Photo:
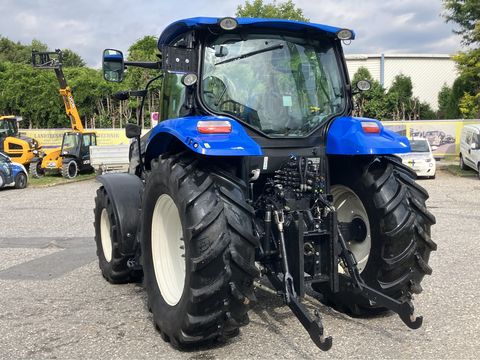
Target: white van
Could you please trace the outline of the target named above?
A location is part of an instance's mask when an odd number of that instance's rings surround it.
[[[460,142],[460,168],[465,171],[467,168],[471,168],[478,172],[479,179],[480,177],[480,124],[476,124],[474,125],[465,125],[462,130]]]

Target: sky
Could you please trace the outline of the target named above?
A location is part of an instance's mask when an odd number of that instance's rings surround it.
[[[51,49],[60,48],[69,48],[76,52],[92,67],[100,67],[102,50],[106,48],[114,48],[126,51],[131,44],[146,35],[158,36],[171,22],[184,18],[200,16],[211,16],[215,17],[234,16],[238,4],[244,4],[244,0],[135,0],[80,0],[74,1],[42,0],[0,0],[0,35],[22,43],[30,43],[33,38],[47,44]],[[461,49],[459,36],[452,33],[453,25],[445,23],[441,15],[442,9],[441,0],[294,0],[297,7],[303,9],[305,15],[312,22],[353,29],[356,33],[356,38],[350,45],[345,47],[345,54],[399,53],[452,54]]]

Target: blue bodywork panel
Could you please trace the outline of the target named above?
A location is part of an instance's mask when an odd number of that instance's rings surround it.
[[[25,169],[21,164],[13,162],[11,165],[12,173],[14,178],[16,177],[18,173],[23,172],[27,175],[28,175],[25,170]]]
[[[390,130],[385,129],[380,121],[365,118],[341,117],[334,120],[333,124],[330,126],[327,137],[327,146],[326,151],[328,155],[357,155],[380,154],[389,154],[406,153],[410,152],[410,144],[408,139]],[[380,133],[365,133],[362,129],[361,121],[372,122],[376,122],[381,129]]]
[[[146,152],[149,158],[156,156],[163,153],[168,150],[169,141],[172,136],[184,143],[186,147],[195,152],[200,154],[212,156],[257,156],[262,155],[262,151],[259,145],[252,139],[248,135],[242,126],[236,121],[230,118],[222,116],[190,116],[181,118],[166,120],[159,123],[149,134],[146,143]],[[231,134],[206,134],[200,133],[197,129],[197,121],[230,121],[232,128]]]
[[[247,27],[250,29],[273,29],[299,31],[305,31],[329,33],[333,35],[337,33],[341,28],[334,27],[326,25],[304,22],[290,20],[276,19],[250,18],[236,18],[240,28],[243,27]],[[164,45],[168,45],[172,41],[178,36],[191,30],[209,27],[216,25],[221,18],[207,17],[196,17],[177,21],[167,26],[161,35],[158,41],[159,48]]]
[[[10,161],[7,156],[0,152],[0,173],[2,174],[4,182],[0,187],[15,186],[15,180],[18,174],[24,172],[28,179],[28,174],[25,168],[22,164]]]

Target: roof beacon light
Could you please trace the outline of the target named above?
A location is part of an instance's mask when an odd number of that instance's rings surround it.
[[[337,34],[338,39],[343,40],[349,40],[353,39],[353,33],[351,30],[347,29],[342,29],[338,31]]]
[[[197,124],[197,129],[200,133],[205,134],[227,134],[231,133],[232,129],[231,123],[228,121],[198,121]]]
[[[361,122],[362,130],[366,133],[380,133],[381,130],[379,125],[377,122],[371,121],[363,121]]]
[[[231,17],[226,17],[219,20],[219,26],[224,30],[229,30],[227,31],[234,30],[238,25],[238,23],[236,19]]]

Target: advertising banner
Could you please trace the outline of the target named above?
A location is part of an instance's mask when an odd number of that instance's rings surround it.
[[[469,124],[476,124],[480,123],[480,119],[478,120],[454,120],[402,121],[384,121],[383,124],[386,128],[396,132],[411,139],[415,137],[427,139],[431,146],[433,154],[437,157],[452,156],[459,156],[460,136],[463,126]]]
[[[66,132],[71,131],[71,129],[21,129],[20,133],[37,140],[46,148],[59,147],[62,143],[63,134]],[[127,145],[131,142],[125,135],[125,129],[93,129],[95,130],[88,129],[88,131],[94,131],[97,135],[97,146],[123,145]]]

